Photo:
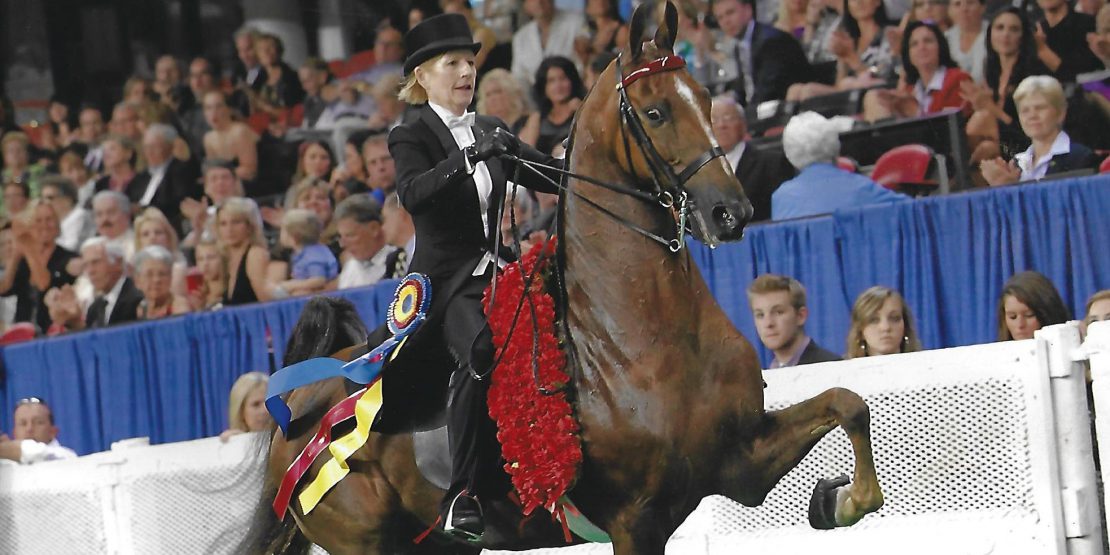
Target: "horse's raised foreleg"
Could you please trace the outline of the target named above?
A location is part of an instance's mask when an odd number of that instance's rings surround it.
[[[616,517],[607,529],[612,541],[614,555],[664,555],[666,543],[671,533],[654,516],[653,508],[644,504],[637,504],[620,510]]]
[[[766,413],[763,424],[753,441],[749,471],[746,477],[754,479],[744,485],[751,498],[739,500],[761,502],[782,477],[797,465],[822,437],[838,425],[844,429],[851,442],[855,458],[854,476],[851,482],[822,480],[818,485],[811,503],[810,522],[815,528],[829,528],[852,525],[866,515],[879,509],[883,503],[883,496],[876,475],[869,432],[869,410],[863,399],[853,392],[839,387],[825,391],[817,396],[782,410]]]

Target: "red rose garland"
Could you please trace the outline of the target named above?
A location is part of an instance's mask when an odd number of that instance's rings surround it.
[[[529,516],[536,507],[544,507],[553,514],[559,514],[558,500],[569,490],[577,475],[582,459],[578,425],[564,391],[546,396],[539,391],[533,375],[533,333],[532,312],[526,299],[509,342],[505,344],[526,281],[542,252],[546,253],[529,289],[537,320],[539,382],[548,391],[560,390],[570,381],[565,369],[566,360],[556,337],[554,301],[545,289],[545,273],[553,256],[555,241],[551,240],[532,248],[519,262],[507,266],[498,278],[495,306],[490,312],[488,287],[483,301],[490,323],[495,346],[502,359],[493,374],[488,396],[489,414],[496,422],[506,469],[519,496],[524,514]]]

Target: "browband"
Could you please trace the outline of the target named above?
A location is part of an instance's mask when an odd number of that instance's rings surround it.
[[[620,83],[620,87],[627,87],[639,79],[658,73],[680,69],[686,67],[686,63],[682,57],[678,56],[665,56],[653,60],[642,65],[629,73]]]

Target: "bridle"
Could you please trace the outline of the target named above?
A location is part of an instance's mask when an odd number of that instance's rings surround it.
[[[691,203],[685,185],[693,176],[715,158],[725,155],[719,145],[715,145],[703,152],[679,171],[666,161],[655,146],[627,92],[627,88],[638,80],[657,74],[686,68],[686,63],[681,57],[672,55],[660,57],[638,66],[627,75],[623,74],[622,53],[615,60],[617,74],[618,110],[625,156],[630,171],[633,167],[631,144],[635,143],[650,168],[653,188],[650,192],[604,181],[588,176],[580,175],[561,168],[543,165],[514,156],[507,156],[510,160],[539,173],[540,168],[590,183],[630,197],[657,204],[665,209],[675,211],[675,237],[669,239],[645,229],[564,185],[551,180],[558,188],[577,197],[626,227],[666,247],[673,253],[681,251],[685,245],[685,231]]]

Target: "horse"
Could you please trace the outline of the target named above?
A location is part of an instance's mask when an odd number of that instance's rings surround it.
[[[857,394],[839,387],[780,411],[765,411],[760,364],[750,343],[738,332],[715,301],[683,243],[686,230],[708,245],[740,239],[752,209],[710,130],[708,92],[694,81],[673,52],[678,14],[669,2],[652,41],[644,41],[648,10],[637,9],[630,23],[630,44],[600,77],[577,114],[568,150],[568,179],[560,202],[558,274],[562,287],[562,322],[571,373],[570,385],[581,430],[584,463],[571,495],[580,512],[610,536],[615,555],[663,555],[667,540],[705,496],[721,494],[750,507],[760,505],[772,488],[830,430],[843,427],[854,449],[853,477],[818,481],[810,507],[810,523],[817,528],[850,526],[884,503],[871,452],[868,407]],[[248,552],[302,553],[312,541],[332,553],[476,553],[479,547],[516,550],[567,545],[559,526],[547,518],[525,519],[508,499],[486,499],[486,532],[479,543],[452,543],[435,533],[419,544],[412,540],[436,521],[443,492],[424,479],[416,466],[411,434],[375,434],[350,460],[352,471],[306,516],[295,500],[283,521],[275,518],[268,505],[286,468],[306,444],[323,411],[348,395],[340,378],[291,392],[287,400],[297,418],[287,437],[273,433],[262,502],[243,547]],[[298,350],[298,357],[325,355],[350,361],[360,349],[358,333],[337,336],[339,311],[334,310],[295,330],[291,342],[312,341],[314,348]]]

